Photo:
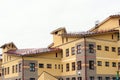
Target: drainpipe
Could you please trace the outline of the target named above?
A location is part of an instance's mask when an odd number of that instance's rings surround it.
[[[22,80],[24,80],[24,59],[22,55]]]
[[[85,53],[84,51],[85,61],[85,80],[87,80],[87,63],[86,50],[86,37],[84,35],[84,45]]]

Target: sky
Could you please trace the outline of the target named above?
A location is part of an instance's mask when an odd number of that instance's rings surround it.
[[[106,18],[111,15],[118,14],[120,14],[120,0],[0,0],[0,46],[6,43],[13,42],[17,47],[21,49],[24,48],[41,48],[46,47],[53,42],[52,37],[53,36],[49,33],[56,29],[60,27],[65,27],[68,33],[69,32],[77,32],[86,31],[90,29],[95,26],[95,21],[99,20],[100,22]]]

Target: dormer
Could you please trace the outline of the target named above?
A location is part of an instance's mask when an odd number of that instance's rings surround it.
[[[53,36],[53,40],[54,46],[57,46],[62,44],[63,42],[63,37],[60,36],[60,34],[64,34],[67,33],[65,28],[63,27],[61,27],[57,29],[51,32],[51,33]]]
[[[3,53],[8,51],[9,50],[16,50],[17,48],[13,42],[12,42],[5,44],[0,47],[1,49],[2,47]]]
[[[100,23],[96,25],[95,24],[95,28],[94,26],[93,28],[89,30],[90,32],[103,31],[114,30],[118,30],[120,27],[120,15],[112,15],[110,16]]]

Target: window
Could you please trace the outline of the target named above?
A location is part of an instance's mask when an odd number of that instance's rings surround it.
[[[66,57],[70,56],[69,55],[69,49],[66,49]]]
[[[120,47],[118,47],[118,55],[120,55]]]
[[[112,62],[112,67],[116,67],[116,63],[114,62]]]
[[[82,65],[81,61],[77,61],[77,69],[80,70],[82,69],[81,63]]]
[[[22,65],[23,64],[19,63],[19,72],[23,71],[22,70]]]
[[[109,47],[107,46],[105,46],[105,51],[109,51]]]
[[[2,68],[2,75],[4,75],[4,68]]]
[[[5,76],[6,74],[6,67],[5,69]]]
[[[33,72],[35,71],[35,63],[30,63],[30,71]]]
[[[120,18],[119,20],[119,27],[120,25]]]
[[[112,35],[112,39],[114,39],[114,35]]]
[[[52,68],[52,64],[47,64],[47,68]]]
[[[63,65],[61,65],[61,72],[63,72]]]
[[[90,80],[94,80],[94,77],[92,76],[90,76]]]
[[[75,47],[72,47],[71,50],[72,55],[75,55]]]
[[[98,66],[102,66],[102,61],[98,61]]]
[[[17,72],[17,68],[18,66],[16,64],[16,74]]]
[[[113,77],[112,80],[116,80],[116,77]]]
[[[57,69],[57,65],[55,63],[55,69]]]
[[[106,77],[106,80],[110,80],[110,77]]]
[[[58,69],[60,69],[60,63],[58,66]]]
[[[101,50],[101,45],[97,45],[97,50]]]
[[[94,45],[93,44],[89,44],[89,53],[94,53]]]
[[[39,68],[44,68],[44,64],[43,63],[39,63]]]
[[[72,77],[72,80],[76,80],[76,78],[74,77]]]
[[[30,78],[30,80],[35,80],[35,78]]]
[[[8,68],[8,72],[7,72],[9,75],[9,66]]]
[[[89,69],[93,70],[94,68],[94,61],[89,61]]]
[[[72,62],[72,71],[76,70],[75,69],[75,62]]]
[[[112,47],[112,52],[116,52],[116,48],[114,47]]]
[[[98,77],[98,80],[102,80],[102,77]]]
[[[14,66],[12,66],[12,73],[14,73]]]
[[[77,54],[80,54],[81,52],[81,45],[77,45]]]
[[[70,80],[70,78],[66,78],[66,80]]]
[[[108,67],[109,67],[109,62],[105,62],[105,66]]]
[[[120,70],[120,62],[118,62],[118,70]]]
[[[78,77],[78,80],[82,80],[82,77]]]
[[[56,57],[58,57],[58,54],[56,52]]]
[[[66,66],[66,71],[69,71],[69,63],[67,63]]]

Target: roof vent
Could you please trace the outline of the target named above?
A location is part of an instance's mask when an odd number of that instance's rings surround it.
[[[99,23],[99,20],[96,20],[95,23],[95,27],[97,27]]]

